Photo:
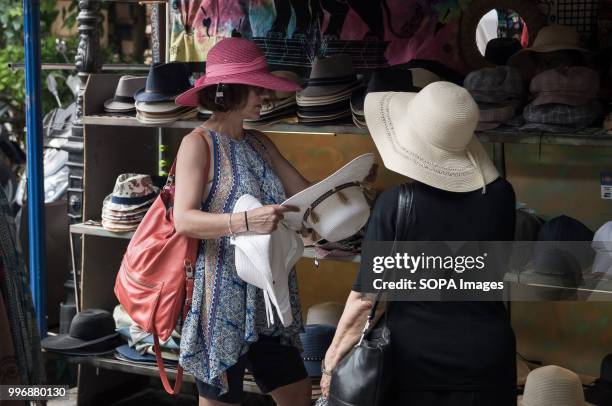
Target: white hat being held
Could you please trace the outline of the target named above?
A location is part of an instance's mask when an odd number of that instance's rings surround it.
[[[354,159],[325,179],[303,190],[284,201],[281,205],[298,207],[298,211],[284,213],[284,221],[287,226],[295,230],[301,230],[302,226],[314,230],[319,237],[330,242],[336,242],[354,235],[366,224],[370,214],[370,208],[362,189],[362,182],[370,173],[374,164],[374,156],[371,152]]]
[[[439,81],[429,84],[418,93],[398,92],[380,92],[370,93],[366,96],[364,109],[367,125],[385,166],[391,170],[436,188],[453,192],[469,192],[481,188],[485,193],[487,184],[498,178],[499,174],[484,148],[474,134],[479,118],[479,108],[467,90],[450,82]]]
[[[527,377],[523,396],[519,396],[518,401],[518,406],[593,406],[584,400],[584,394],[581,381],[577,374],[567,369],[553,365],[548,365],[532,370]]]
[[[269,325],[274,323],[274,306],[282,324],[286,327],[292,324],[293,320],[288,283],[289,272],[301,257],[303,252],[303,244],[301,239],[295,231],[288,229],[284,224],[279,223],[277,229],[270,234],[241,233],[231,238],[231,242],[235,247],[235,262],[238,276],[244,281],[263,290],[267,317]],[[263,205],[253,196],[246,194],[240,197],[236,202],[233,209],[234,213],[242,212],[260,207]]]

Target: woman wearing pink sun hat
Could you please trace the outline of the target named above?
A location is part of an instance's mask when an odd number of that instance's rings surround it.
[[[239,404],[243,397],[243,378],[247,365],[261,390],[270,394],[279,405],[310,405],[311,387],[300,353],[299,334],[302,326],[295,268],[290,271],[288,284],[293,323],[284,327],[276,313],[274,323],[268,326],[263,291],[239,279],[236,271],[234,246],[230,244],[230,237],[242,233],[268,234],[274,231],[284,212],[293,209],[280,205],[286,198],[306,188],[310,184],[281,154],[268,137],[261,132],[243,129],[244,119],[258,119],[264,89],[280,91],[298,91],[297,83],[270,75],[263,52],[251,41],[240,38],[228,38],[217,43],[208,53],[205,76],[197,80],[194,87],[176,98],[177,105],[200,106],[213,112],[211,117],[183,139],[177,156],[174,219],[176,232],[201,240],[196,267],[192,307],[183,325],[180,356],[181,365],[196,378],[200,405],[216,405]],[[236,200],[246,193],[253,196],[264,205],[241,213],[232,213]]]

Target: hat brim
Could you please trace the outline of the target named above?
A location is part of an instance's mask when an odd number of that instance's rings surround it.
[[[135,101],[140,102],[156,102],[173,101],[178,95],[174,93],[166,93],[148,92],[144,87],[135,93],[134,96]]]
[[[488,122],[480,121],[482,122],[478,122],[478,124],[475,130],[477,132],[479,132],[491,130],[499,127],[503,123],[499,122]]]
[[[109,335],[101,337],[97,339],[88,341],[72,337],[67,334],[46,337],[42,340],[41,344],[44,349],[48,351],[82,350],[89,346],[92,346],[119,337],[118,333],[114,333]]]
[[[363,115],[364,103],[366,92],[365,88],[361,88],[356,90],[352,93],[350,101],[350,105],[352,113],[359,115]]]
[[[393,171],[439,189],[454,192],[470,192],[483,187],[481,171],[485,184],[489,184],[499,177],[499,173],[479,140],[474,135],[464,151],[450,151],[442,149],[421,139],[411,125],[407,107],[418,93],[392,92],[377,92],[366,95],[364,109],[367,125],[373,140],[383,160],[385,167]],[[481,169],[473,165],[467,154],[468,149]],[[400,136],[404,138],[401,144],[397,141]]]
[[[276,91],[293,92],[300,90],[301,88],[298,84],[290,80],[275,76],[266,71],[253,72],[215,77],[206,77],[201,84],[188,90],[176,97],[175,101],[177,105],[198,107],[199,103],[199,98],[198,93],[204,88],[221,83],[230,84],[241,84],[253,86]]]
[[[325,193],[343,184],[356,181],[360,182],[369,175],[371,169],[375,161],[373,153],[367,153],[355,158],[332,174],[323,180],[297,193],[281,203],[284,206],[292,206],[297,207],[300,211],[292,212],[294,211],[284,213],[284,222],[290,229],[299,230],[302,228],[304,214],[313,202]]]
[[[303,90],[298,93],[298,99],[318,98],[325,97],[332,97],[337,94],[344,93],[350,90],[351,91],[359,87],[364,86],[362,82],[358,80],[347,84],[332,85],[322,86],[308,86]]]
[[[523,401],[524,396],[523,395],[519,395],[517,398],[517,406],[529,406],[531,405],[527,404],[524,402]],[[593,404],[585,401],[584,404],[584,406],[597,406]]]
[[[531,103],[534,105],[553,104],[564,104],[574,106],[578,106],[583,105],[588,103],[591,98],[582,95],[576,94],[571,95],[567,94],[551,92],[539,92],[536,97]]]
[[[120,212],[127,212],[148,206],[152,204],[159,194],[159,188],[153,186],[155,196],[145,202],[138,204],[130,205],[113,203],[111,199],[112,199],[112,193],[106,196],[103,202],[103,210],[110,210]]]
[[[143,112],[148,113],[166,113],[179,112],[185,109],[183,108],[185,107],[176,105],[174,101],[157,102],[153,103],[137,101],[135,104],[136,109]]]
[[[111,110],[111,112],[127,112],[135,110],[135,104],[133,103],[129,103],[114,101],[114,99],[110,99],[104,102],[104,109]]]

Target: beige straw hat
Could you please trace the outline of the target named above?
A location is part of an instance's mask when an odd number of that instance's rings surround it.
[[[535,369],[529,373],[525,386],[524,395],[518,397],[518,406],[591,406],[593,405],[585,401],[581,381],[577,374],[560,366],[550,365]]]
[[[479,108],[467,90],[450,82],[439,81],[428,85],[418,93],[390,92],[382,92],[370,93],[366,96],[364,110],[368,128],[386,167],[391,170],[434,187],[453,192],[468,192],[482,188],[484,193],[487,184],[498,178],[499,174],[483,147],[474,134],[479,118]]]

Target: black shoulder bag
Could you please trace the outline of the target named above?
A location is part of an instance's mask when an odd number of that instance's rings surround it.
[[[387,314],[385,310],[384,323],[371,330],[370,325],[373,320],[382,295],[382,291],[378,291],[359,340],[355,346],[338,364],[332,372],[328,401],[328,406],[380,406],[385,404],[385,396],[389,391],[391,380],[389,375],[391,356],[391,337],[387,322]],[[408,223],[412,207],[413,193],[413,185],[404,183],[400,188],[396,221],[395,237],[392,252],[399,236],[405,235],[404,231]]]

